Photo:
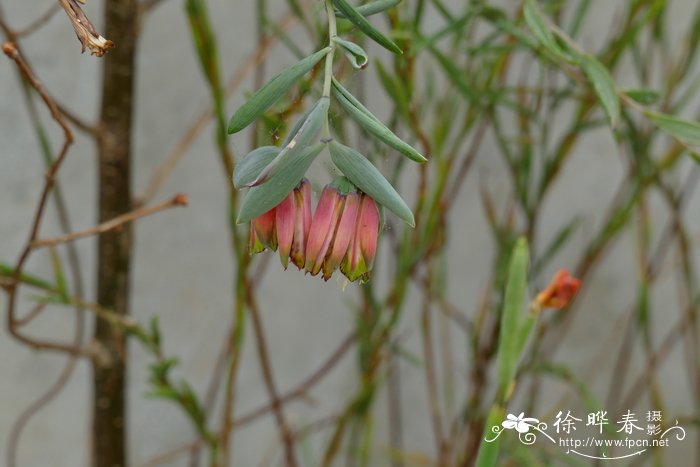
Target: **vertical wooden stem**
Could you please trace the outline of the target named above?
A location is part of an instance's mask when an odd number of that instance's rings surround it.
[[[116,48],[104,56],[102,98],[98,144],[99,158],[99,218],[101,222],[131,210],[130,167],[135,65],[138,13],[138,2],[134,0],[110,0],[105,3],[105,34],[116,42]],[[93,441],[93,467],[122,467],[127,465],[125,376],[127,367],[125,335],[105,321],[97,319],[93,338],[101,351],[101,357],[94,359]],[[97,298],[100,305],[122,315],[128,314],[132,233],[130,225],[125,225],[120,229],[99,236]]]

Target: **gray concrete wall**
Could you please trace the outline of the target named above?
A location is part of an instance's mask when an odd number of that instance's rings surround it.
[[[202,393],[231,319],[233,269],[228,257],[225,180],[221,178],[210,129],[195,143],[160,192],[161,200],[179,191],[190,195],[190,207],[161,213],[137,223],[132,307],[135,317],[143,322],[156,313],[160,316],[167,352],[180,356],[183,362],[176,374],[185,376]],[[209,103],[188,33],[181,2],[166,1],[147,22],[141,42],[137,98],[134,190],[138,194],[181,136],[182,131]],[[275,262],[262,282],[260,299],[279,389],[290,388],[316,368],[354,325],[346,304],[357,299],[356,287],[332,280],[327,284],[292,270],[284,272]],[[556,360],[572,366],[605,395],[607,375],[613,362],[600,352],[622,339],[619,321],[635,298],[635,265],[631,232],[618,242],[588,284],[579,304],[583,309]],[[0,236],[0,261],[13,262],[24,241],[42,182],[42,164],[11,62],[0,58]],[[585,221],[569,249],[560,254],[556,263],[569,266],[604,217],[603,207],[609,203],[624,172],[610,132],[601,130],[579,147],[547,203],[543,218],[557,219],[544,224],[541,239],[550,239],[562,216],[580,212]],[[500,201],[508,195],[505,170],[496,157],[480,157],[458,201],[459,215],[452,217],[449,274],[450,299],[468,311],[477,307],[492,259],[493,246],[485,223],[479,199],[478,177],[485,177]],[[86,465],[89,422],[89,366],[82,362],[61,395],[29,423],[19,447],[20,466],[72,467]],[[100,60],[77,52],[79,46],[65,18],[58,14],[43,30],[23,43],[34,69],[57,99],[88,119],[96,116]],[[168,403],[146,399],[148,358],[137,344],[130,347],[130,444],[133,465],[193,438],[193,433],[180,411]],[[14,342],[4,330],[0,332],[0,454],[4,451],[11,425],[23,409],[45,391],[62,370],[62,357],[32,351]],[[95,224],[95,151],[91,142],[80,134],[59,177],[76,230]],[[251,51],[254,21],[252,2],[228,2],[209,1],[222,50],[223,68],[227,77]],[[292,424],[309,421],[340,406],[355,390],[354,357],[350,355],[314,392],[315,404],[294,403],[287,408]],[[413,451],[432,452],[433,441],[428,419],[423,376],[408,365],[403,370],[406,445]],[[235,465],[253,466],[276,445],[272,420],[261,420],[236,434]],[[267,401],[251,338],[247,338],[240,376],[238,414]],[[669,409],[686,414],[693,401],[685,380],[683,354],[676,352],[662,369]],[[30,329],[35,335],[69,339],[72,332],[72,315],[69,309],[51,308]],[[595,7],[602,21],[589,24],[581,41],[593,49],[608,32],[610,23],[623,2],[597,2]],[[2,5],[12,25],[25,25],[52,1],[36,0],[32,2],[5,1]],[[413,294],[401,328],[407,348],[420,352],[418,305]],[[93,287],[95,239],[78,241],[88,291]],[[386,442],[385,396],[381,396],[375,425],[380,445]],[[47,254],[36,254],[27,269],[44,275],[51,269]],[[541,399],[553,400],[567,391],[561,384],[545,384]],[[654,296],[656,303],[671,303],[676,292],[671,285]],[[278,50],[268,68],[270,74],[292,58]],[[42,230],[44,236],[59,233],[54,214],[50,214]],[[673,453],[679,459],[693,451],[692,435]],[[677,21],[683,21],[694,0],[678,1]],[[93,18],[100,18],[101,1],[92,0],[86,9]],[[231,146],[240,152],[247,148],[247,139],[235,136]],[[470,363],[463,357],[457,362],[458,378],[467,373]],[[379,89],[370,87],[372,102],[382,102]],[[229,101],[229,112],[243,100],[241,93]],[[642,359],[631,355],[632,366],[639,372]],[[47,123],[56,142],[60,135],[51,123]],[[462,344],[455,340],[456,353],[461,355]],[[695,216],[693,230],[697,234],[699,217]],[[659,318],[659,331],[668,326]],[[185,466],[185,460],[167,465]],[[483,151],[496,153],[488,144]],[[657,219],[665,216],[656,208]]]

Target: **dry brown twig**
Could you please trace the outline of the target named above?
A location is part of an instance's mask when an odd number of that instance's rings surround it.
[[[84,0],[59,0],[59,3],[66,13],[82,46],[82,52],[89,48],[91,54],[101,58],[109,49],[114,47],[114,43],[110,40],[103,37],[99,34],[92,23],[83,11],[78,2],[84,3]]]
[[[61,128],[64,135],[64,142],[57,156],[45,175],[45,181],[33,219],[28,239],[17,260],[11,284],[7,288],[8,296],[6,322],[9,333],[19,341],[37,350],[41,349],[58,351],[73,355],[88,355],[87,351],[83,347],[50,341],[40,341],[21,334],[18,329],[18,322],[16,318],[16,310],[17,294],[23,269],[33,249],[32,244],[37,238],[48,200],[54,184],[56,175],[67,155],[69,147],[72,145],[74,138],[73,134],[56,104],[38,80],[14,43],[8,41],[2,45],[3,52],[14,61],[21,74],[40,96],[48,108],[52,117]]]
[[[165,202],[153,206],[141,208],[110,220],[89,229],[43,240],[37,239],[49,197],[55,182],[56,175],[67,155],[68,151],[74,140],[74,136],[65,119],[64,114],[36,77],[14,42],[7,42],[2,45],[3,52],[14,61],[22,75],[42,99],[48,108],[52,117],[61,128],[64,135],[64,142],[57,156],[45,175],[45,183],[33,219],[28,239],[17,260],[11,281],[5,288],[8,294],[7,315],[7,329],[13,337],[37,350],[51,350],[63,352],[71,355],[92,356],[92,352],[84,347],[57,342],[36,340],[20,333],[18,328],[27,323],[27,317],[18,320],[16,312],[17,294],[21,282],[20,278],[25,264],[32,252],[38,248],[69,242],[80,238],[110,231],[126,223],[171,207],[187,205],[187,196],[180,194]],[[28,316],[38,316],[39,312],[31,312]]]
[[[32,247],[36,249],[70,242],[75,240],[100,234],[116,229],[125,224],[170,208],[187,205],[189,201],[187,196],[183,194],[177,194],[173,198],[155,205],[137,209],[90,228],[72,233],[44,239],[38,239],[32,242]]]
[[[21,37],[30,35],[47,23],[61,8],[61,5],[57,4],[52,4],[50,8],[43,14],[41,16],[25,27],[21,29],[16,31],[16,36]]]
[[[321,365],[296,386],[278,397],[278,402],[282,405],[308,396],[308,392],[320,382],[329,373],[356,342],[357,335],[353,332],[349,334]],[[143,463],[139,467],[150,467],[167,462],[196,448],[201,447],[206,443],[202,438],[193,440],[162,453]],[[260,418],[273,410],[273,404],[269,402],[257,408],[253,409],[237,418],[233,423],[234,427],[239,428]],[[299,438],[301,433],[306,433],[306,428],[301,428],[293,432],[294,438]]]
[[[280,437],[283,443],[285,454],[285,460],[288,467],[294,467],[298,465],[294,447],[294,438],[293,433],[286,419],[283,408],[283,404],[279,396],[274,379],[272,368],[259,309],[252,296],[248,295],[248,304],[261,367],[263,374],[263,379],[270,399],[270,403],[277,422]]]

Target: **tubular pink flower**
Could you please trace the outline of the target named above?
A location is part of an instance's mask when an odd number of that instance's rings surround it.
[[[347,251],[351,240],[354,234],[360,203],[360,195],[355,192],[348,194],[345,198],[342,214],[335,232],[330,249],[322,265],[323,273],[323,278],[327,281],[340,264]]]
[[[342,210],[344,200],[337,189],[330,185],[325,187],[322,193],[310,226],[309,235],[306,245],[306,252],[305,269],[313,275],[318,274],[332,241],[340,214]]]
[[[339,178],[324,188],[315,211],[312,216],[310,183],[305,179],[274,208],[251,221],[250,253],[257,253],[266,249],[279,250],[280,260],[286,270],[290,261],[315,277],[322,271],[324,280],[328,280],[339,267],[345,276],[352,281],[365,281],[369,278],[376,254],[380,223],[378,207],[373,199],[355,188],[347,179]]]
[[[340,266],[341,271],[350,281],[354,281],[358,279],[362,282],[366,281],[370,276],[376,254],[379,231],[380,219],[378,209],[374,200],[365,194],[362,194],[361,198],[359,211],[353,237],[352,238],[346,254]]]
[[[275,223],[280,260],[284,268],[287,269],[294,235],[295,221],[295,198],[294,189],[275,209],[276,214]]]
[[[251,221],[251,239],[250,250],[251,254],[258,253],[266,249],[275,250],[277,249],[277,239],[275,229],[275,208],[274,208]]]
[[[304,266],[305,256],[305,245],[311,225],[311,192],[309,183],[305,178],[279,205],[251,221],[250,253],[254,254],[269,249],[273,251],[279,249],[280,260],[286,270],[290,259],[300,269]]]
[[[307,237],[308,239],[312,218],[312,211],[311,204],[312,196],[310,184],[305,178],[298,189],[294,190],[295,216],[294,233],[290,256],[293,263],[301,270],[305,264],[305,248]]]

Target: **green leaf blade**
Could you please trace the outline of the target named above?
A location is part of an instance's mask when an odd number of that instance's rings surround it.
[[[348,114],[355,121],[363,128],[382,142],[412,160],[419,163],[424,163],[428,160],[409,144],[402,140],[387,127],[365,107],[361,103],[336,81],[334,81],[333,91],[338,103]]]
[[[403,54],[402,50],[390,39],[371,25],[363,15],[354,8],[345,0],[333,0],[333,3],[339,12],[366,35],[383,47],[392,52],[398,54]]]
[[[331,48],[326,47],[290,66],[283,70],[257,91],[234,113],[229,122],[228,133],[233,134],[240,131],[246,127],[262,114],[283,95],[305,74],[313,69],[316,64],[330,52]]]
[[[527,278],[529,255],[527,241],[521,238],[516,243],[511,256],[507,283],[505,292],[498,349],[499,387],[499,393],[504,398],[513,379],[520,356],[521,348],[525,340],[521,334],[523,328],[521,324],[525,316],[524,311],[527,288]]]
[[[652,89],[644,88],[637,88],[633,89],[624,89],[622,92],[635,101],[641,104],[646,105],[651,105],[659,101],[661,94],[657,91]]]
[[[364,69],[368,63],[368,57],[364,49],[357,44],[353,42],[345,40],[339,37],[335,37],[333,40],[342,50],[346,57],[355,70]]]
[[[322,97],[317,103],[308,115],[296,133],[273,160],[268,164],[252,182],[246,184],[245,186],[252,187],[262,184],[279,172],[283,166],[281,162],[289,159],[294,160],[315,140],[327,118],[330,101],[329,97]]]
[[[562,50],[557,43],[553,33],[546,23],[539,8],[534,0],[527,0],[524,7],[524,18],[529,28],[540,44],[550,51],[558,55],[562,54]]]
[[[700,147],[700,123],[657,112],[647,111],[646,115],[662,130],[682,142],[689,145]]]
[[[235,188],[240,189],[255,181],[266,166],[267,167],[281,151],[280,147],[272,146],[263,146],[255,149],[244,156],[236,166],[233,173],[233,184]]]
[[[609,72],[602,63],[590,55],[586,54],[580,56],[580,66],[583,72],[596,93],[600,102],[604,109],[609,119],[611,126],[615,126],[619,120],[620,116],[620,104],[615,83]]]
[[[413,214],[408,206],[391,184],[369,160],[353,149],[333,141],[328,145],[332,161],[351,182],[377,202],[391,211],[408,224],[415,228],[415,222]]]
[[[249,221],[277,206],[300,182],[311,164],[325,146],[325,143],[318,143],[305,149],[292,158],[288,157],[280,161],[278,171],[263,184],[250,188],[242,202],[236,222],[241,224]]]
[[[390,9],[399,4],[403,0],[375,0],[359,6],[355,9],[358,13],[365,17],[377,14],[385,11]],[[344,14],[340,11],[336,11],[336,15],[340,18],[345,18]]]

